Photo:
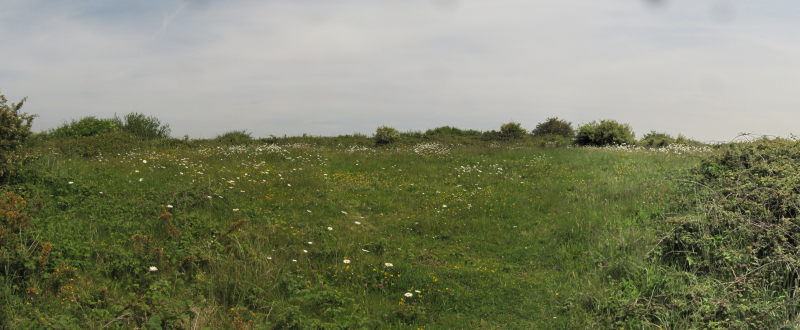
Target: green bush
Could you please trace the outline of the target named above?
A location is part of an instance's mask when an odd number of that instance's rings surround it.
[[[575,134],[574,130],[571,123],[557,118],[553,117],[546,120],[546,121],[539,124],[536,127],[531,133],[535,136],[546,136],[550,135],[557,136],[561,136],[567,138],[573,138]]]
[[[622,124],[613,120],[603,120],[598,123],[595,121],[581,126],[578,130],[575,142],[577,145],[588,146],[623,145],[635,144],[634,134],[631,128],[628,124]]]
[[[475,130],[463,130],[455,127],[447,126],[443,126],[428,130],[423,134],[427,137],[440,136],[459,136],[463,137],[472,136],[480,136],[482,132]]]
[[[387,126],[382,126],[377,128],[374,138],[376,145],[383,145],[390,144],[398,140],[401,134],[395,129]]]
[[[243,130],[239,130],[235,131],[231,131],[217,136],[214,140],[221,143],[234,145],[245,144],[249,143],[253,141],[253,139],[250,133]]]
[[[671,144],[675,144],[675,139],[669,135],[665,133],[659,133],[654,131],[650,131],[652,132],[646,134],[639,142],[640,145],[647,147],[665,147]]]
[[[500,138],[504,140],[516,140],[524,138],[527,132],[522,127],[520,123],[512,122],[508,122],[510,123],[503,124],[500,129]]]
[[[169,138],[171,130],[168,124],[162,124],[159,119],[153,116],[149,116],[139,113],[130,113],[120,118],[115,116],[113,120],[123,130],[135,136],[146,139],[150,139]]]
[[[17,103],[7,104],[7,99],[0,93],[0,177],[5,178],[10,171],[18,164],[20,158],[18,152],[19,147],[32,135],[31,128],[33,117],[35,116],[20,112],[20,110],[26,99],[23,99]]]
[[[88,116],[76,121],[75,119],[69,123],[64,124],[57,128],[49,132],[48,136],[59,138],[76,138],[93,136],[118,130],[119,126],[115,120],[111,119],[99,119],[93,116]]]

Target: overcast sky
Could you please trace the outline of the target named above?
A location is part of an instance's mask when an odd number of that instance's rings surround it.
[[[800,4],[795,0],[659,0],[336,0],[120,1],[0,0],[0,92],[14,101],[28,95],[26,112],[38,114],[35,130],[49,129],[73,118],[140,112],[155,115],[172,126],[174,136],[210,137],[234,129],[245,129],[257,136],[309,134],[334,135],[357,132],[370,133],[381,124],[404,130],[421,130],[446,125],[477,129],[497,129],[503,122],[518,121],[530,129],[548,117],[557,116],[578,124],[601,119],[614,119],[631,124],[638,136],[651,130],[679,133],[702,140],[730,140],[740,132],[786,136],[800,131]]]

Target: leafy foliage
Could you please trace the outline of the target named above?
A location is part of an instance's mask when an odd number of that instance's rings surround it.
[[[578,130],[575,141],[576,144],[584,146],[597,146],[635,144],[634,134],[631,128],[628,124],[622,124],[613,120],[602,120],[600,123],[594,121],[590,123],[582,125]]]
[[[522,127],[520,123],[514,122],[509,122],[501,125],[500,132],[500,137],[504,140],[518,140],[524,138],[527,133],[526,130]]]
[[[233,145],[237,145],[249,143],[253,141],[252,135],[250,133],[243,130],[239,130],[237,131],[231,131],[217,136],[214,140],[221,143],[226,144]]]
[[[135,136],[146,139],[156,139],[169,138],[171,130],[168,124],[162,124],[160,120],[156,117],[134,112],[127,114],[121,118],[115,116],[113,120],[123,130]]]
[[[540,123],[536,126],[532,132],[533,136],[549,136],[547,135],[560,136],[566,138],[572,138],[575,136],[575,132],[573,128],[571,123],[560,119],[553,117],[548,119],[544,122]]]
[[[640,146],[651,147],[658,147],[656,148],[664,147],[675,143],[675,139],[669,135],[665,133],[661,133],[653,131],[651,131],[644,136],[639,142]]]
[[[100,119],[92,116],[88,116],[78,120],[74,120],[69,123],[64,124],[49,132],[48,136],[55,138],[77,138],[93,136],[115,131],[119,129],[119,124],[115,121],[111,119]]]
[[[30,129],[35,116],[20,112],[21,109],[26,99],[22,99],[20,102],[8,104],[4,95],[0,94],[0,177],[7,178],[9,172],[13,170],[20,162],[20,158],[17,152],[20,147],[32,134]]]
[[[792,324],[800,312],[800,256],[800,203],[800,142],[777,139],[725,145],[720,152],[706,159],[697,167],[685,188],[694,201],[688,201],[697,214],[670,217],[649,263],[627,275],[619,284],[612,302],[615,326],[636,327],[647,325],[669,328],[782,328]],[[637,293],[648,292],[646,298]]]
[[[382,126],[377,128],[374,136],[375,144],[378,145],[383,145],[390,144],[398,140],[401,134],[395,129],[387,126]]]

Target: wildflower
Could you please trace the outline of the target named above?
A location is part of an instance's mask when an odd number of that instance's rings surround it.
[[[173,205],[169,204],[166,206],[168,209],[172,209],[173,207]]]
[[[143,165],[144,164],[147,164],[147,160],[142,160]]]
[[[361,225],[361,222],[359,221],[355,221],[353,222],[357,225]]]
[[[73,181],[69,181],[68,184],[71,185],[75,183]]]
[[[384,266],[387,267],[393,267],[393,264],[391,263],[386,262],[385,264],[384,262]]]
[[[150,266],[148,269],[149,272],[153,272],[158,271],[158,268],[155,266]]]
[[[312,245],[314,243],[312,241],[308,241],[307,243],[308,245]]]
[[[351,262],[352,261],[348,259],[344,259],[343,262],[345,264],[350,264]]]
[[[343,215],[347,215],[348,213],[346,211],[342,210],[343,211],[340,211]]]
[[[272,257],[271,256],[267,256],[267,260],[272,260]]]
[[[310,210],[306,210],[307,213],[311,214],[313,212]]]
[[[304,249],[303,250],[302,249],[303,253],[308,253],[308,251]]]
[[[234,212],[237,212],[241,210],[237,208],[235,208],[231,210]]]
[[[333,229],[333,228],[329,226],[328,228],[327,226],[327,230],[329,231],[332,231]]]
[[[143,178],[139,178],[139,180],[137,181],[142,182],[143,180]]]
[[[365,249],[361,249],[363,252],[367,253],[371,252]]]
[[[288,187],[291,187],[291,184],[287,184]]]
[[[422,292],[419,290],[414,290],[414,292],[418,294]]]
[[[290,260],[293,262],[297,262],[297,260],[295,259]]]
[[[408,292],[403,295],[407,298],[409,298],[413,297],[413,294],[411,292]]]

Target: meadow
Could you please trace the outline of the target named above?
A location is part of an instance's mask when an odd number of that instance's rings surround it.
[[[125,134],[112,133],[95,137],[32,141],[27,148],[26,166],[18,172],[1,204],[9,237],[19,243],[5,250],[0,318],[5,327],[114,328],[580,328],[616,325],[616,313],[608,301],[633,269],[645,263],[658,244],[664,219],[687,213],[683,180],[709,150],[679,146],[658,149],[627,147],[546,147],[523,140],[518,142],[412,140],[377,147],[370,138],[280,138],[240,141],[172,139],[137,143]],[[625,299],[634,301],[640,293],[627,291]]]

